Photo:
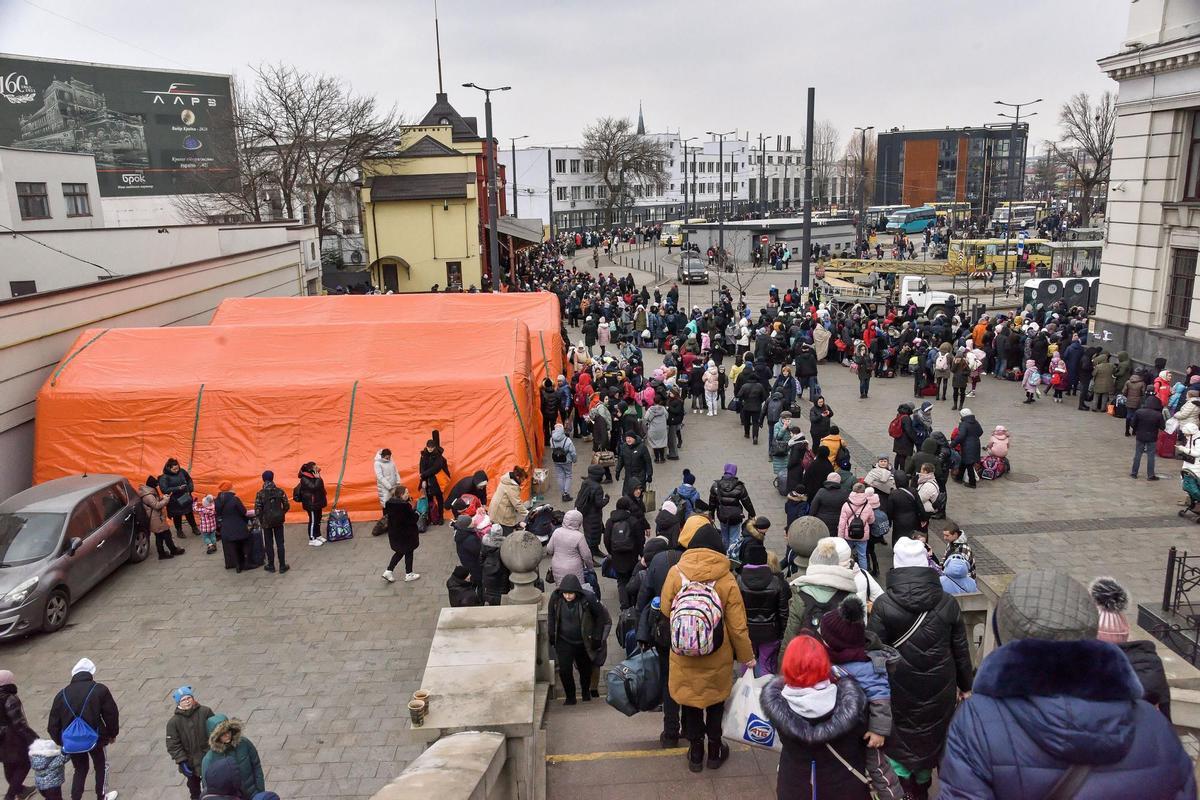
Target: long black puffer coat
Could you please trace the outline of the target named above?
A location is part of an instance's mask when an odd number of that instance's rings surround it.
[[[600,542],[604,529],[604,518],[603,511],[609,500],[600,482],[604,475],[604,468],[598,465],[590,465],[575,501],[575,508],[583,514],[583,531],[587,542],[594,556],[598,556]]]
[[[745,605],[748,631],[752,644],[759,645],[781,640],[786,627],[791,590],[779,574],[773,573],[767,565],[744,565],[736,579]]]
[[[959,424],[957,435],[953,438],[952,443],[959,445],[962,459],[961,463],[965,466],[979,463],[981,459],[981,438],[983,434],[983,428],[972,413],[962,418]]]
[[[906,488],[908,477],[904,472],[896,473],[897,489],[889,495],[887,514],[892,524],[892,545],[901,537],[910,536],[919,526],[922,504],[916,497],[915,492]]]
[[[937,766],[957,703],[957,690],[968,691],[972,688],[973,671],[965,628],[957,602],[943,591],[937,573],[930,567],[903,567],[890,570],[886,592],[874,602],[868,625],[884,644],[893,645],[911,629],[921,613],[929,612],[913,634],[898,649],[899,659],[890,675],[893,731],[884,748],[884,753],[910,770],[928,769]]]

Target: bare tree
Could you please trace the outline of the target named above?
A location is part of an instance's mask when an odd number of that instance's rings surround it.
[[[766,273],[769,267],[765,252],[757,264],[752,257],[748,262],[740,262],[734,254],[741,252],[749,252],[753,244],[750,232],[743,230],[726,230],[726,248],[728,256],[723,268],[719,265],[723,282],[736,288],[735,302],[740,295],[748,290],[756,278]]]
[[[1094,103],[1087,93],[1081,91],[1061,106],[1059,117],[1063,135],[1060,141],[1052,145],[1055,158],[1064,165],[1078,183],[1081,191],[1081,211],[1085,221],[1090,216],[1093,198],[1097,188],[1107,183],[1110,171],[1115,127],[1115,98],[1111,92],[1105,91]]]
[[[814,125],[813,146],[813,199],[815,205],[829,205],[829,179],[838,172],[837,155],[839,147],[840,134],[836,126],[830,120],[822,120]]]
[[[845,157],[848,174],[853,176],[852,184],[854,188],[852,199],[857,205],[860,190],[867,199],[872,198],[877,155],[876,133],[872,130],[865,133],[865,162],[863,156],[863,135],[856,131],[848,140],[845,150]]]
[[[1059,162],[1052,143],[1046,143],[1045,150],[1042,156],[1036,158],[1032,180],[1029,187],[1033,194],[1032,199],[1044,199],[1053,194],[1057,187],[1058,170]]]
[[[613,210],[633,202],[633,187],[637,185],[656,186],[666,182],[667,176],[664,165],[669,153],[667,145],[638,135],[632,122],[627,118],[602,117],[584,130],[581,154],[584,159],[594,160],[597,173],[604,184],[606,191],[604,211],[605,225],[611,225],[614,220]]]

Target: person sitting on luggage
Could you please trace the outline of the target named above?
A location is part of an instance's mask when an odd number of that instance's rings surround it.
[[[557,589],[552,593],[548,607],[548,640],[555,653],[557,665],[565,696],[565,705],[576,705],[576,687],[574,672],[578,671],[583,702],[589,702],[591,698],[590,688],[594,657],[608,633],[603,621],[607,615],[599,601],[583,589],[577,577],[571,573],[561,578]]]

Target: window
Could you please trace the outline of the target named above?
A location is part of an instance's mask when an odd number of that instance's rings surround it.
[[[98,499],[102,522],[109,520],[125,509],[128,499],[119,484],[114,484],[93,495],[93,500]]]
[[[62,188],[68,217],[91,216],[87,183],[63,183]]]
[[[566,172],[566,159],[555,159],[555,173],[562,174]]]
[[[593,159],[583,159],[583,169],[585,173],[590,174],[595,171]]]
[[[46,183],[17,182],[16,186],[20,215],[23,220],[46,219],[50,218]]]
[[[564,186],[557,186],[556,189],[556,199],[564,202],[567,198],[567,188]]]
[[[11,297],[18,297],[37,293],[36,281],[32,280],[18,280],[9,282]]]
[[[1190,133],[1188,137],[1189,143],[1187,172],[1185,180],[1184,200],[1200,200],[1200,110],[1196,110],[1193,115]]]
[[[1190,313],[1195,282],[1198,250],[1174,249],[1171,255],[1171,270],[1167,290],[1166,327],[1178,330],[1186,330],[1190,321]]]
[[[463,289],[462,269],[461,261],[450,261],[446,263],[446,285],[447,289],[455,289],[459,290]]]
[[[99,525],[99,513],[93,497],[89,497],[77,505],[68,524],[66,535],[67,543],[73,538],[86,539]]]
[[[578,174],[580,171],[580,159],[571,159],[569,163],[570,163],[570,174]]]
[[[581,186],[571,186],[570,189],[570,200],[579,200],[581,197]]]
[[[770,164],[769,165],[774,163],[774,156],[768,155],[767,158],[767,164]]]
[[[607,195],[607,186],[601,185],[596,187],[596,195],[597,199],[602,200],[606,199]]]

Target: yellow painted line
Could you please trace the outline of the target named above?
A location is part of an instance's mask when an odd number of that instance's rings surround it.
[[[565,754],[548,754],[545,761],[550,764],[622,759],[646,758],[679,756],[687,753],[688,747],[681,747],[662,749],[651,749]],[[750,749],[747,745],[731,744],[730,751],[746,751]]]

